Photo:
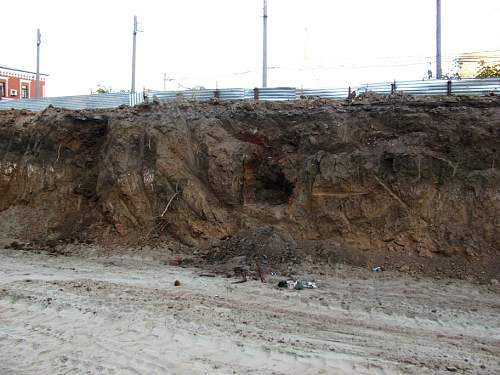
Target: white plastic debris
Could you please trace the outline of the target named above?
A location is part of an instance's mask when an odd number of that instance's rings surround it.
[[[283,280],[278,283],[278,287],[283,288],[285,287],[289,289],[294,289],[298,290],[307,289],[314,289],[318,288],[318,285],[316,281],[296,280]]]

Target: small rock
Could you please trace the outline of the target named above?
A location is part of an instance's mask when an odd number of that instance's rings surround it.
[[[19,250],[24,248],[24,244],[20,243],[16,241],[12,241],[14,242],[10,243],[10,246],[5,247],[7,248],[10,248],[15,250]]]
[[[491,279],[490,282],[491,285],[497,287],[499,287],[500,286],[500,282],[496,279]]]
[[[471,257],[472,258],[477,256],[477,255],[472,249],[468,248],[465,251],[467,256]]]
[[[179,280],[175,280],[174,285],[175,287],[176,285],[176,287],[181,285],[181,284]]]
[[[457,368],[453,366],[447,366],[446,369],[447,371],[452,372],[456,372],[457,370]]]
[[[399,271],[404,272],[409,272],[410,270],[410,269],[409,265],[404,265],[400,267],[399,270]]]

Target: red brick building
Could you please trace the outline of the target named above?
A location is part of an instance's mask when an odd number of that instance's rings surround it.
[[[35,96],[36,73],[34,72],[11,68],[0,65],[0,100],[18,99],[25,98],[31,98]],[[39,96],[45,96],[45,79],[48,75],[44,74],[40,74],[40,83]]]

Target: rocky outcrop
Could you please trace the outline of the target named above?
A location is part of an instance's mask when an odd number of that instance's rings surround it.
[[[396,96],[346,101],[309,100],[287,103],[224,102],[196,103],[181,101],[110,110],[73,111],[50,108],[38,114],[21,111],[0,112],[0,237],[33,241],[62,240],[96,241],[102,243],[142,243],[172,238],[188,245],[199,246],[232,236],[243,230],[271,225],[298,241],[331,241],[344,250],[388,256],[410,255],[424,258],[458,256],[468,259],[483,259],[484,264],[497,264],[500,248],[500,99],[496,97],[472,98],[409,98]]]

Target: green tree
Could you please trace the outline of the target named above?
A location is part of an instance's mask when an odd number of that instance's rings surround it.
[[[96,91],[97,94],[102,94],[111,92],[110,91],[110,90],[103,86],[99,85],[98,84]]]
[[[479,64],[479,68],[477,73],[476,78],[500,78],[500,64],[488,65],[485,64],[484,60],[481,60]]]

